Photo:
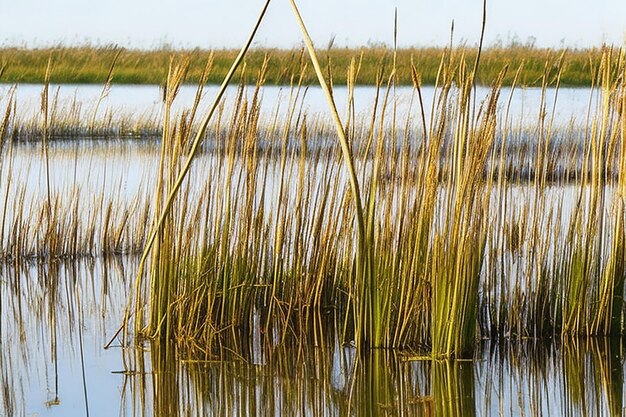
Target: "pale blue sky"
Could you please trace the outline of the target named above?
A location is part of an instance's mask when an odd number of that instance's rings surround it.
[[[58,43],[79,44],[86,42],[146,48],[156,47],[164,43],[179,47],[219,48],[241,46],[262,4],[263,0],[35,0],[0,0],[0,42],[6,45],[44,46]],[[392,43],[394,7],[398,7],[399,25],[399,45],[404,46],[425,46],[446,44],[449,38],[450,22],[455,19],[455,40],[475,44],[479,38],[482,0],[298,0],[301,11],[317,46],[325,47],[334,35],[336,46],[358,46],[370,43]],[[626,0],[488,0],[487,45],[492,44],[499,39],[505,43],[514,38],[524,43],[533,36],[538,46],[556,47],[561,45],[582,47],[600,45],[603,41],[623,45],[626,33]],[[273,0],[266,19],[257,37],[257,45],[269,47],[292,47],[300,44],[301,38],[287,0]]]

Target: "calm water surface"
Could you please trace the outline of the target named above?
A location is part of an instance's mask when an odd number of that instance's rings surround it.
[[[161,87],[149,85],[113,85],[98,107],[99,114],[104,114],[108,111],[115,115],[129,115],[136,119],[160,116],[162,93]],[[597,104],[597,94],[588,88],[562,88],[557,91],[553,89],[547,89],[544,99],[547,115],[551,116],[554,109],[555,125],[566,125],[573,119],[580,123],[584,123],[591,102]],[[499,104],[504,113],[510,97],[510,119],[514,122],[529,126],[537,123],[542,101],[542,92],[540,88],[515,88],[512,97],[510,88],[504,87],[501,92]],[[90,116],[102,91],[102,87],[97,85],[50,85],[51,101],[58,96],[58,110],[73,108],[72,103],[80,103],[80,111]],[[18,115],[26,117],[40,114],[42,84],[27,84],[17,86],[16,95]],[[289,87],[265,86],[262,90],[263,103],[262,112],[267,115],[273,115],[276,109],[286,111],[290,92]],[[314,113],[327,114],[328,108],[322,90],[316,86],[302,91],[299,98],[304,110]],[[410,87],[397,87],[396,96],[390,103],[396,102],[398,114],[404,116],[410,110],[416,117],[419,113],[418,101]],[[372,110],[376,91],[374,87],[362,86],[355,90],[354,104],[356,113],[366,114]],[[181,88],[174,106],[174,110],[188,108],[193,103],[196,92],[196,86],[185,85]],[[345,114],[348,96],[346,87],[337,86],[334,91],[334,97],[340,114]],[[423,89],[423,100],[426,119],[429,121],[435,89],[426,85]],[[219,89],[214,86],[206,86],[202,110],[208,108]],[[12,86],[0,83],[0,105],[4,103]],[[227,107],[231,105],[236,95],[236,90],[233,86],[227,93],[225,102]],[[478,87],[476,91],[478,100],[485,97],[490,90],[485,87]],[[245,90],[250,97],[254,87],[249,87]]]
[[[2,268],[2,329],[0,364],[3,392],[0,415],[53,416],[82,415],[98,416],[169,415],[190,415],[379,416],[408,415],[431,416],[567,415],[572,416],[620,416],[624,409],[624,350],[619,340],[597,339],[542,343],[530,340],[501,346],[485,343],[480,348],[475,361],[423,361],[404,352],[378,351],[358,357],[353,347],[339,345],[330,334],[319,347],[298,349],[288,346],[257,350],[244,357],[214,362],[178,362],[164,353],[164,346],[146,343],[142,349],[123,349],[117,337],[109,349],[104,349],[122,321],[129,281],[136,264],[134,259],[100,259],[69,263],[52,263],[26,266],[17,271],[11,267]]]

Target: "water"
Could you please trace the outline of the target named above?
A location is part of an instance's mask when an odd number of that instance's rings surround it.
[[[626,415],[624,382],[625,362],[623,341],[614,339],[528,340],[502,344],[482,343],[473,361],[429,361],[412,352],[374,351],[359,357],[351,344],[341,345],[336,335],[323,326],[319,346],[287,344],[270,348],[257,344],[241,356],[227,353],[221,361],[177,361],[171,351],[156,343],[125,344],[118,333],[131,295],[137,263],[136,253],[125,247],[126,255],[86,256],[73,260],[35,258],[14,265],[9,259],[0,266],[0,415],[13,416],[119,415],[124,416],[237,416],[241,415],[322,416],[525,416],[529,415],[608,416]],[[138,215],[144,208],[139,201],[149,200],[159,152],[155,143],[60,141],[50,148],[52,190],[63,200],[78,195],[83,230],[104,220],[89,217],[95,207],[119,204],[111,223],[120,222],[126,209],[129,213],[129,230],[146,230]],[[24,190],[24,199],[31,208],[46,195],[43,166],[38,145],[15,146],[12,188]],[[113,86],[99,111],[110,109],[138,117],[160,117],[160,92],[157,86]],[[591,91],[587,89],[560,89],[555,123],[564,125],[585,119]],[[517,91],[512,103],[511,118],[529,126],[536,123],[541,93],[537,88]],[[80,101],[86,114],[102,89],[96,86],[61,86],[58,90],[61,102]],[[22,85],[17,88],[18,113],[37,118],[41,85]],[[289,91],[278,86],[263,88],[264,111],[269,116]],[[314,113],[327,111],[320,89],[308,90],[304,106]],[[356,90],[356,113],[367,112],[375,91],[367,86]],[[398,113],[408,112],[410,89],[399,88]],[[195,88],[183,87],[178,107],[183,108],[192,102]],[[338,107],[345,113],[346,90],[337,88]],[[5,240],[14,229],[15,212],[9,212]],[[25,234],[29,242],[42,241],[41,230]],[[200,167],[216,163],[210,154],[202,156]],[[434,91],[425,87],[425,103],[431,102]],[[36,212],[22,216],[30,223],[38,219]],[[0,179],[0,196],[7,192],[7,182]],[[0,99],[5,100],[9,86],[1,86]],[[208,100],[217,90],[211,86],[206,94]],[[6,180],[7,166],[0,164],[0,171]],[[556,93],[548,90],[548,104]]]
[[[110,261],[94,260],[65,264],[55,262],[20,266],[18,271],[6,264],[1,270],[2,332],[0,362],[4,399],[0,413],[7,416],[37,415],[63,416],[84,414],[87,398],[91,415],[110,415],[113,403],[119,403],[121,377],[111,372],[125,369],[118,349],[102,349],[122,321],[127,290],[124,285],[128,272],[121,261],[115,259]],[[85,399],[84,386],[88,391]]]
[[[90,416],[184,415],[383,416],[393,415],[444,416],[554,415],[620,416],[625,404],[623,346],[618,340],[598,339],[543,342],[527,340],[512,346],[483,343],[475,361],[424,361],[406,352],[377,351],[358,357],[353,347],[340,345],[330,334],[321,346],[294,350],[289,345],[244,357],[219,361],[179,362],[165,356],[162,345],[146,343],[143,350],[122,349],[116,337],[108,350],[103,348],[115,333],[123,317],[124,300],[135,265],[132,259],[101,259],[68,264],[58,263],[28,267],[17,273],[9,266],[2,269],[2,346],[0,364],[4,394],[2,415],[51,416],[85,415],[88,408]]]
[[[127,115],[135,120],[156,118],[160,122],[162,91],[161,87],[148,85],[113,85],[98,107],[98,114],[104,114],[108,111],[118,115]],[[584,123],[590,104],[597,105],[597,94],[588,88],[561,88],[557,91],[553,89],[547,89],[544,100],[548,117],[552,114],[555,97],[554,118],[555,125],[568,125],[573,119],[580,123]],[[96,103],[102,92],[102,87],[97,85],[50,85],[51,101],[57,95],[60,109],[72,108],[72,103],[82,103],[80,110],[91,117]],[[510,120],[530,127],[537,122],[542,102],[542,89],[538,88],[515,88],[511,101],[510,112]],[[18,117],[37,117],[40,111],[42,84],[18,85],[16,92],[16,100],[18,104]],[[289,87],[265,86],[262,91],[264,114],[273,115],[276,109],[286,111],[286,103],[290,96]],[[313,113],[328,114],[328,107],[322,90],[316,86],[301,92],[299,97],[303,110]],[[419,114],[419,103],[411,87],[397,87],[395,100],[398,113],[403,116],[410,111],[416,119]],[[356,114],[367,114],[372,111],[376,88],[364,86],[355,90],[354,104]],[[196,86],[182,86],[174,106],[174,111],[191,107],[196,93]],[[334,98],[341,115],[346,114],[348,94],[345,87],[337,86],[334,91]],[[429,86],[423,86],[423,100],[426,120],[430,120],[431,112],[435,89]],[[201,110],[206,110],[219,90],[216,86],[206,86]],[[501,92],[500,109],[506,110],[511,92],[510,88],[504,87]],[[12,86],[0,83],[0,105],[3,104]],[[227,106],[232,104],[237,90],[233,87],[227,92],[226,99]],[[489,91],[487,87],[477,87],[477,100],[484,98]],[[249,86],[247,92],[250,97],[254,88]]]

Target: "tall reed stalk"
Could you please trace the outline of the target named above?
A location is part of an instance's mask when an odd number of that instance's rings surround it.
[[[375,246],[374,227],[376,192],[377,177],[372,178],[372,187],[368,198],[369,202],[366,214],[362,201],[361,191],[355,165],[354,158],[346,133],[335,104],[330,84],[325,79],[310,36],[294,0],[289,0],[303,35],[307,49],[320,85],[324,93],[330,108],[331,114],[336,130],[344,162],[347,168],[352,196],[354,201],[358,231],[358,247],[355,257],[355,284],[356,292],[354,296],[355,341],[358,347],[367,348],[375,348],[382,347],[383,343],[381,304],[376,268],[373,251]],[[374,176],[378,169],[374,168]]]
[[[479,50],[473,69],[465,68],[462,57],[458,70],[458,101],[456,112],[449,115],[452,119],[452,140],[447,146],[447,177],[444,181],[444,209],[442,229],[435,235],[432,249],[431,280],[433,290],[431,334],[432,352],[433,357],[471,357],[475,346],[479,282],[485,254],[488,230],[487,216],[492,188],[491,177],[485,177],[485,168],[493,155],[492,148],[495,140],[497,107],[504,71],[500,75],[492,88],[490,95],[476,113],[472,97],[486,20],[486,1],[483,6],[483,26]],[[448,71],[452,72],[455,68],[451,64]],[[445,109],[440,109],[445,116]],[[452,83],[451,76],[447,82]]]
[[[233,63],[223,82],[211,107],[202,120],[193,140],[190,145],[185,162],[179,170],[170,188],[162,209],[151,231],[139,264],[135,288],[135,307],[135,319],[139,330],[143,326],[140,314],[142,302],[140,300],[140,286],[146,261],[151,252],[153,243],[161,232],[178,192],[190,169],[210,121],[222,98],[227,87],[246,54],[265,14],[271,0],[267,0],[262,9],[250,36]],[[154,332],[159,333],[162,326],[168,327],[164,320],[168,317],[164,309],[168,309],[172,300],[168,298],[165,303],[158,303],[153,308],[153,317],[160,318],[149,323]],[[157,282],[152,285],[153,288],[169,284],[167,276],[156,275]],[[177,89],[183,79],[173,82],[167,81],[170,86]],[[127,313],[125,321],[127,324],[129,316]],[[192,135],[188,130],[187,134]]]
[[[623,97],[616,96],[622,88],[624,73],[624,52],[616,53],[611,49],[606,49],[598,72],[598,83],[600,87],[600,109],[591,122],[590,133],[585,142],[584,167],[576,204],[568,232],[564,269],[567,278],[564,283],[563,316],[562,333],[573,335],[618,335],[622,333],[625,268],[624,234],[623,177],[621,170],[617,170],[617,183],[614,182],[615,172],[608,167],[615,166],[621,169],[624,165],[623,127],[618,127],[620,122],[618,111],[623,105]]]

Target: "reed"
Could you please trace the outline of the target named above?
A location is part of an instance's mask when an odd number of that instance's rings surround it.
[[[184,345],[200,347],[207,356],[213,343],[243,344],[242,335],[259,331],[275,343],[291,333],[306,335],[317,315],[330,306],[343,312],[345,337],[354,340],[360,348],[409,346],[428,348],[434,357],[471,357],[477,336],[486,333],[493,337],[551,336],[570,333],[570,317],[594,316],[575,334],[604,335],[623,332],[619,265],[621,218],[619,210],[602,216],[583,206],[565,210],[564,196],[550,194],[548,178],[555,169],[554,151],[583,162],[581,167],[556,179],[574,187],[585,207],[595,207],[607,190],[604,178],[618,178],[612,167],[621,165],[616,145],[620,130],[614,116],[605,119],[605,126],[589,132],[583,147],[565,140],[561,149],[550,144],[555,138],[551,118],[540,115],[535,148],[529,155],[525,149],[499,142],[498,111],[502,74],[486,99],[477,105],[472,101],[473,73],[461,59],[450,53],[441,63],[441,83],[434,101],[430,126],[416,142],[398,139],[385,123],[397,124],[394,113],[386,112],[391,83],[381,92],[380,113],[373,115],[360,136],[354,121],[348,117],[348,130],[339,118],[329,86],[328,95],[341,152],[327,148],[311,155],[311,122],[294,104],[300,93],[301,78],[292,86],[288,124],[278,141],[275,156],[259,155],[257,143],[274,140],[259,129],[259,84],[249,96],[241,86],[227,136],[217,138],[216,174],[206,185],[207,207],[190,213],[194,197],[183,193],[171,236],[179,235],[167,245],[172,256],[159,270],[183,278],[161,307],[177,317],[171,333],[183,335]],[[509,182],[530,191],[527,199],[513,209],[501,204],[512,199]],[[509,160],[530,162],[534,173],[526,178],[513,172]],[[547,66],[543,89],[553,82],[559,87],[559,74]],[[606,50],[608,72],[619,74],[620,63]],[[596,265],[584,278],[578,265],[581,256]],[[196,311],[199,317],[186,324],[180,315],[187,311]],[[603,235],[598,218],[607,221],[617,222]],[[195,235],[188,225],[202,220],[202,232]],[[359,200],[361,182],[366,184],[366,205]],[[592,248],[591,241],[599,248],[581,255],[575,247]],[[567,305],[567,299],[582,303],[591,295],[595,303]],[[409,155],[418,150],[417,164],[409,166]],[[309,222],[291,211],[313,213]],[[493,283],[506,278],[516,280],[498,287]],[[415,75],[415,95],[419,96],[419,76]],[[491,223],[494,211],[503,221]],[[572,221],[568,227],[561,226],[564,218]],[[605,90],[614,95],[616,83]],[[396,179],[385,185],[385,175]],[[596,189],[588,186],[595,175]],[[322,85],[332,85],[320,75]],[[603,250],[607,243],[614,253]]]
[[[613,51],[608,49],[598,70],[601,99],[600,109],[593,120],[587,146],[585,163],[591,166],[589,176],[583,175],[582,186],[571,229],[572,250],[567,268],[571,273],[571,280],[566,283],[566,295],[564,307],[563,333],[594,335],[621,335],[622,315],[622,308],[624,296],[624,211],[621,193],[621,174],[618,178],[619,183],[615,184],[613,179],[607,179],[607,160],[611,160],[620,168],[624,163],[623,144],[619,144],[620,138],[619,129],[611,129],[612,120],[616,117],[611,98],[616,90],[617,80],[624,75],[624,56],[620,51],[617,63],[613,63]],[[615,197],[608,196],[610,188],[616,188]]]
[[[223,82],[211,108],[203,118],[193,140],[191,140],[192,131],[184,128],[191,125],[193,120],[187,121],[186,114],[182,116],[178,132],[172,133],[165,127],[161,154],[159,189],[164,181],[168,182],[167,192],[161,189],[157,190],[157,205],[163,205],[156,213],[154,224],[148,238],[138,269],[135,290],[135,309],[137,330],[142,324],[140,316],[141,306],[141,284],[145,262],[151,253],[152,245],[156,243],[153,261],[159,261],[152,264],[152,288],[157,290],[151,291],[152,309],[152,318],[150,325],[158,336],[164,328],[167,340],[171,326],[168,324],[171,317],[169,310],[172,305],[171,300],[175,297],[174,286],[171,279],[172,275],[163,272],[159,263],[163,254],[159,249],[164,242],[168,247],[171,258],[168,265],[174,265],[172,261],[180,257],[180,252],[175,252],[180,248],[170,246],[177,230],[182,230],[181,224],[177,225],[167,221],[173,206],[177,203],[176,197],[187,176],[209,123],[230,81],[249,48],[269,5],[270,0],[267,0],[248,39],[233,63]],[[185,65],[176,67],[170,74],[166,88],[166,117],[165,126],[169,126],[169,109],[184,76]],[[179,156],[183,149],[183,140],[188,142],[187,155],[183,164],[179,166]],[[167,156],[170,166],[165,170],[164,160]],[[196,107],[191,112],[192,118],[196,113]],[[161,195],[166,196],[161,204]],[[162,295],[155,298],[155,293]],[[201,95],[200,89],[196,97]],[[194,106],[198,105],[197,98]],[[174,230],[167,230],[174,226]]]
[[[458,102],[451,115],[445,115],[445,109],[440,110],[445,117],[450,117],[452,124],[449,132],[453,138],[446,146],[446,153],[449,157],[446,162],[447,178],[444,183],[443,206],[441,228],[435,236],[432,248],[432,276],[433,300],[431,329],[432,355],[436,357],[472,357],[475,340],[479,282],[483,263],[488,227],[485,220],[492,189],[490,176],[485,180],[484,171],[489,161],[495,138],[495,117],[502,75],[493,87],[491,94],[483,103],[476,116],[472,104],[472,90],[480,57],[478,53],[473,69],[466,68],[462,59],[458,69]],[[445,72],[454,74],[455,68],[450,65],[444,72],[444,91],[450,91],[452,84],[451,77]],[[451,55],[450,64],[455,59]]]
[[[361,59],[354,59],[347,70],[346,113],[334,105],[338,70],[314,64],[330,99],[331,117],[306,111],[308,65],[303,54],[284,97],[270,112],[263,105],[263,86],[267,83],[271,59],[252,76],[246,64],[231,103],[216,102],[209,115],[201,113],[202,83],[189,110],[172,111],[191,61],[172,59],[164,98],[162,136],[149,141],[53,140],[53,132],[73,123],[89,125],[93,115],[67,116],[50,85],[44,86],[43,106],[34,119],[20,119],[18,105],[10,94],[0,131],[0,259],[5,263],[67,258],[136,255],[156,244],[144,260],[149,280],[138,280],[133,294],[139,298],[135,317],[143,334],[174,341],[181,357],[210,357],[226,350],[241,351],[255,339],[275,348],[293,337],[318,346],[323,339],[323,318],[332,311],[337,315],[342,342],[354,342],[362,349],[383,347],[419,350],[437,358],[472,357],[477,338],[508,339],[624,335],[624,104],[624,52],[606,47],[594,74],[596,84],[589,99],[588,121],[561,126],[554,123],[566,57],[556,56],[544,64],[542,102],[535,126],[526,127],[510,119],[500,90],[508,73],[502,72],[483,101],[475,95],[476,66],[468,66],[468,54],[450,49],[440,60],[433,102],[424,102],[422,75],[416,65],[409,70],[413,85],[407,115],[398,113],[394,86],[402,69],[393,53],[379,62],[371,111],[359,115],[355,110],[355,90],[363,71]],[[125,179],[137,170],[143,173],[138,185],[127,193]],[[37,132],[36,145],[23,141],[20,132]],[[208,59],[202,80],[209,80],[216,64]],[[128,171],[116,176],[113,161],[121,161]],[[114,131],[125,121],[112,118],[105,127]],[[107,173],[107,183],[98,182],[96,172]]]

